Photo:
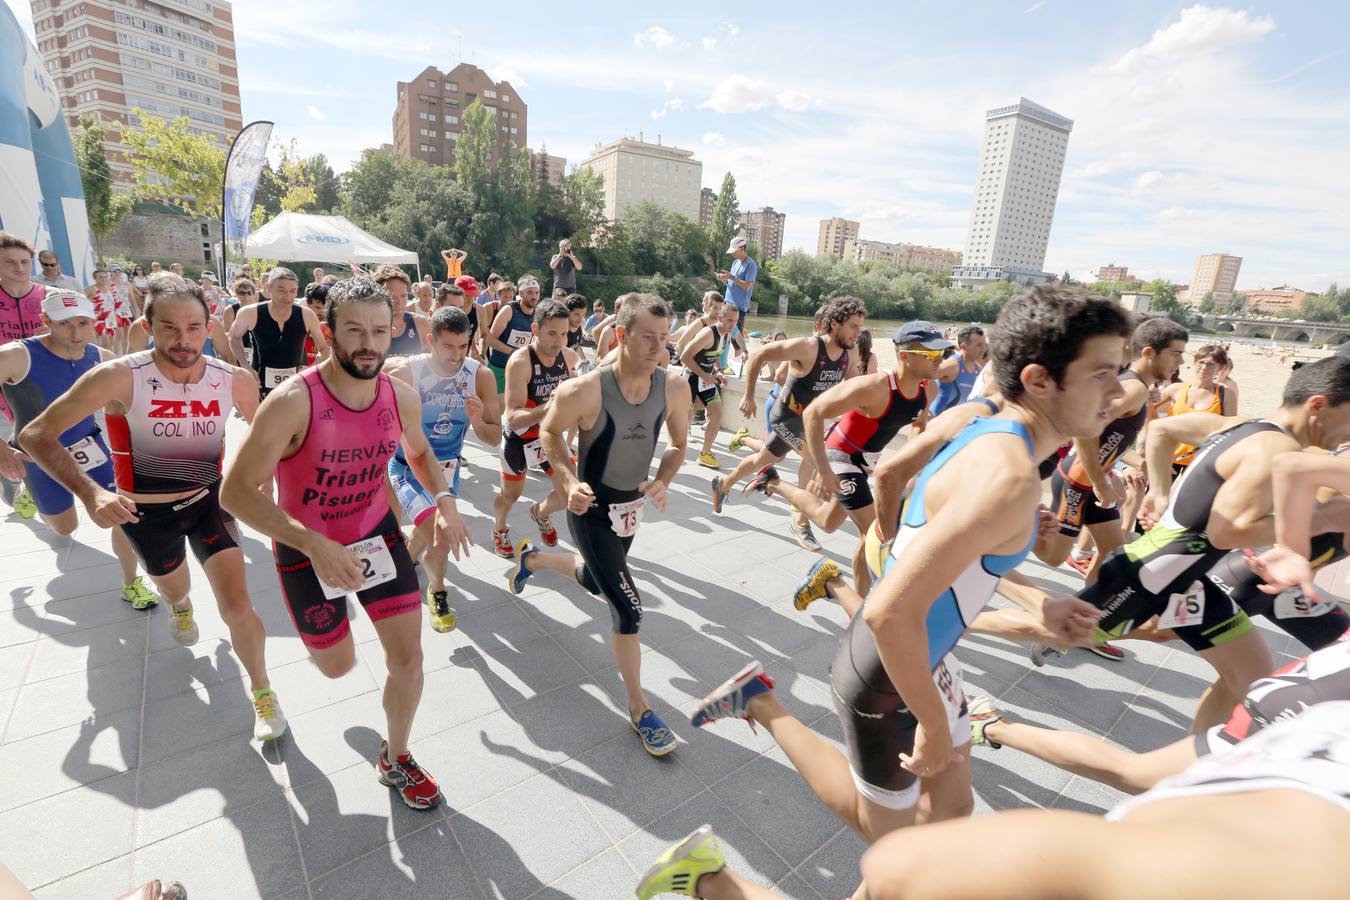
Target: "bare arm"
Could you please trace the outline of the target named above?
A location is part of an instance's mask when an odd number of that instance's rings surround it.
[[[681,354],[681,359],[683,362],[683,351],[689,343],[702,334],[703,328],[710,324],[701,316],[696,318],[680,330],[676,337],[676,351]]]
[[[501,442],[503,433],[501,401],[496,392],[495,380],[487,367],[480,366],[475,375],[475,388],[482,407],[478,416],[470,416],[470,424],[481,441],[493,448]]]
[[[512,317],[512,308],[508,305],[503,305],[492,322],[490,328],[484,332],[484,341],[487,347],[509,355],[515,352],[516,348],[511,347],[500,340],[500,336],[509,325]]]
[[[1145,465],[1149,475],[1148,504],[1155,515],[1160,515],[1170,491],[1172,483],[1172,461],[1177,447],[1184,443],[1198,446],[1214,433],[1237,424],[1241,421],[1203,412],[1195,412],[1153,420],[1149,425],[1145,449]]]
[[[562,254],[555,254],[551,259],[549,265],[550,269],[555,270],[558,268],[563,257]]]
[[[513,431],[519,434],[542,421],[550,403],[530,408],[526,407],[530,372],[529,351],[527,347],[513,352],[507,364],[505,378],[505,410],[506,425]]]
[[[105,405],[130,403],[132,391],[132,375],[129,366],[117,360],[100,364],[86,373],[67,391],[30,423],[19,436],[19,444],[31,458],[86,506],[96,524],[104,528],[135,521],[135,504],[108,491],[89,477],[60,443],[60,435]]]
[[[550,464],[552,481],[567,501],[569,510],[577,514],[584,513],[594,495],[579,479],[567,441],[567,433],[592,425],[600,412],[601,394],[598,374],[593,372],[579,378],[569,380],[560,385],[545,407],[545,414],[540,427],[542,445]]]
[[[704,381],[720,383],[721,375],[720,371],[710,371],[703,368],[697,360],[697,355],[702,351],[712,346],[715,339],[713,332],[713,326],[706,326],[697,331],[697,336],[685,343],[680,355],[680,362],[688,370]],[[680,347],[677,341],[677,350]]]
[[[809,404],[802,413],[808,455],[815,465],[818,479],[831,496],[839,487],[839,481],[832,471],[827,458],[824,438],[825,423],[856,409],[865,416],[876,418],[885,411],[890,394],[889,379],[886,374],[878,374],[845,380],[827,390]]]
[[[655,480],[668,487],[678,472],[685,458],[692,396],[687,380],[672,372],[668,372],[665,380],[666,398],[666,424],[669,440],[668,445],[661,458]]]
[[[953,407],[932,420],[922,434],[906,442],[902,448],[879,464],[875,472],[876,482],[877,529],[884,541],[894,540],[906,485],[932,458],[947,443],[974,419],[989,414],[989,409],[982,403],[965,403]]]
[[[257,317],[257,304],[250,304],[239,309],[229,330],[228,339],[230,351],[236,360],[248,359],[243,341],[243,336],[256,325]]]
[[[1222,414],[1226,416],[1238,416],[1238,389],[1236,384],[1224,388],[1223,392],[1222,407]]]
[[[599,339],[605,329],[616,322],[617,316],[612,314],[602,319],[591,331],[589,336],[592,342],[599,344]]]
[[[316,350],[316,360],[323,360],[328,354],[328,346],[317,316],[308,306],[301,305],[302,316],[308,335],[314,343]]]

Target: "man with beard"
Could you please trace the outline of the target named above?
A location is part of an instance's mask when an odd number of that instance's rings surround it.
[[[319,356],[325,352],[326,346],[317,316],[305,305],[296,301],[299,288],[298,280],[291,270],[279,266],[271,269],[267,276],[268,296],[267,301],[241,306],[229,330],[229,345],[236,360],[246,359],[244,337],[250,335],[253,349],[251,363],[259,379],[260,398],[265,399],[270,393],[303,367],[305,359],[305,337],[309,336]]]
[[[513,352],[531,343],[534,312],[540,298],[540,284],[534,276],[525,275],[517,283],[517,299],[503,304],[496,314],[484,336],[485,343],[489,349],[489,364],[495,379],[499,396],[505,392],[507,364]]]
[[[234,408],[250,421],[258,405],[255,382],[244,370],[203,354],[210,316],[199,286],[166,275],[150,282],[145,313],[154,341],[154,348],[103,363],[88,372],[23,430],[19,443],[34,461],[84,504],[93,522],[103,528],[120,527],[170,609],[169,628],[176,643],[189,646],[197,640],[185,554],[189,545],[209,580],[235,652],[248,673],[257,717],[254,734],[259,740],[275,740],[287,725],[269,681],[264,660],[265,630],[250,601],[236,522],[221,506],[219,496],[225,429]],[[116,494],[92,478],[62,443],[61,437],[100,408],[104,409],[117,489]]]
[[[419,583],[404,538],[389,504],[386,475],[389,461],[402,443],[403,459],[435,503],[432,546],[447,547],[457,560],[468,548],[468,530],[457,514],[443,473],[420,426],[421,408],[417,389],[382,372],[390,344],[392,305],[388,294],[372,279],[361,276],[337,283],[329,292],[323,329],[334,350],[326,360],[283,384],[263,405],[223,481],[222,501],[243,521],[272,538],[280,583],[291,617],[316,666],[328,678],[338,678],[352,670],[357,658],[348,620],[347,595],[354,592],[372,622],[385,651],[388,676],[382,693],[389,731],[376,763],[377,778],[413,809],[433,809],[442,799],[437,783],[414,761],[407,744],[423,685]],[[278,490],[276,502],[263,492],[275,473]]]

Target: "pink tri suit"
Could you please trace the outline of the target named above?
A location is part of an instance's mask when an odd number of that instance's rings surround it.
[[[40,317],[42,302],[45,298],[46,287],[40,284],[33,283],[29,292],[20,298],[16,298],[0,287],[0,344],[31,337],[43,326]],[[0,395],[0,414],[8,421],[13,421],[13,415],[5,399]]]
[[[361,562],[366,578],[365,586],[355,593],[372,622],[421,609],[418,580],[397,521],[388,503],[385,472],[404,432],[392,383],[386,374],[379,373],[375,400],[367,409],[351,409],[334,396],[324,383],[318,367],[310,367],[297,375],[306,385],[310,402],[309,426],[299,450],[280,461],[277,472],[279,507],[310,529],[350,548]],[[350,629],[345,592],[320,583],[308,558],[295,548],[274,542],[274,552],[283,594],[302,641],[313,649],[327,649],[344,640]]]

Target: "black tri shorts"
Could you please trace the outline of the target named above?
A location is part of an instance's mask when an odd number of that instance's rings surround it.
[[[217,553],[238,547],[241,543],[235,519],[221,507],[219,500],[219,481],[183,499],[161,503],[137,503],[137,522],[120,526],[148,575],[163,576],[174,571],[185,562],[188,545],[199,563],[204,563]]]

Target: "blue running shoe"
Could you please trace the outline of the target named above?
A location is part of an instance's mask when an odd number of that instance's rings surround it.
[[[754,661],[702,699],[690,719],[692,726],[699,727],[717,720],[728,718],[743,718],[749,721],[748,704],[754,697],[773,691],[773,681],[765,672],[761,663]]]
[[[521,594],[527,581],[533,573],[526,567],[526,556],[540,551],[533,547],[530,540],[521,540],[516,549],[516,557],[517,563],[515,569],[507,571],[506,577],[510,590],[517,595]]]
[[[645,708],[637,721],[630,721],[630,726],[641,739],[645,750],[651,755],[658,757],[665,756],[676,749],[677,743],[675,736],[651,708]]]

